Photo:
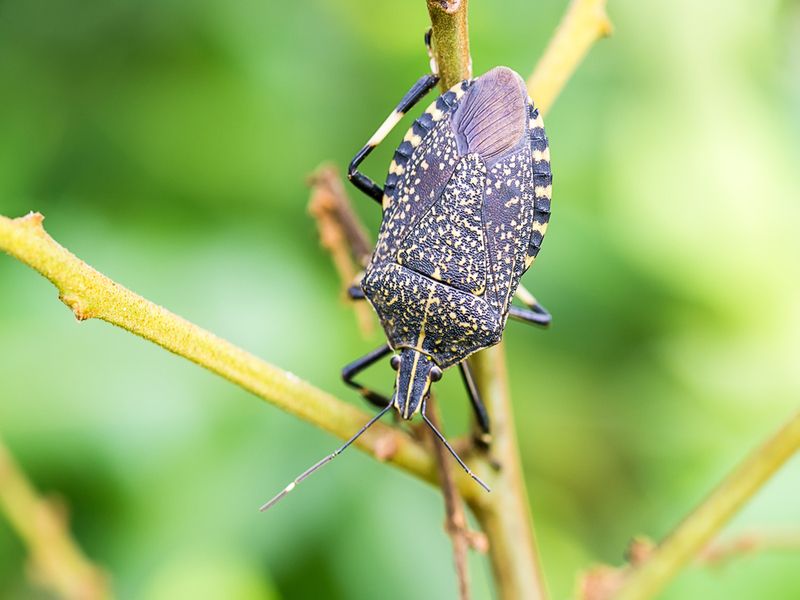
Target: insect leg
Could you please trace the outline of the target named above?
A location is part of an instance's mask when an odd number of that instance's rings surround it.
[[[509,310],[509,317],[522,321],[544,327],[549,326],[552,320],[550,313],[543,307],[529,291],[521,285],[517,289],[516,296],[522,301],[526,308],[517,307],[512,305]]]
[[[476,385],[470,367],[465,359],[459,365],[460,372],[476,417],[479,426],[482,432],[480,441],[486,444],[490,442],[490,423],[489,416]]]
[[[392,352],[391,348],[388,344],[384,344],[362,357],[345,366],[342,370],[342,378],[346,384],[355,389],[370,403],[382,408],[386,406],[390,403],[389,399],[382,395],[369,389],[355,381],[353,378],[365,369]]]
[[[347,291],[348,297],[352,300],[365,300],[366,298],[364,293],[359,284],[354,284],[349,287]]]
[[[367,176],[357,170],[359,165],[386,136],[410,109],[438,83],[438,75],[428,74],[418,80],[406,94],[394,110],[373,135],[364,147],[355,155],[348,168],[348,178],[357,188],[380,204],[384,193],[382,188]]]

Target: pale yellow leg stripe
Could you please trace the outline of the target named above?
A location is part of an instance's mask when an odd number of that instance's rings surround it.
[[[538,304],[534,296],[521,284],[519,284],[516,291],[516,295],[525,305],[532,306]]]
[[[367,143],[368,146],[374,147],[384,140],[387,135],[402,118],[403,114],[395,110],[390,114],[373,135]]]

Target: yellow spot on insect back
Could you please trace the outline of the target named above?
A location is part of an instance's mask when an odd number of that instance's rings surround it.
[[[413,147],[417,147],[422,141],[421,137],[413,132],[413,129],[409,129],[409,130],[404,137],[402,141],[408,141]]]
[[[437,122],[441,120],[444,116],[444,112],[440,110],[436,107],[435,103],[430,106],[426,112],[432,116],[433,121]]]
[[[543,151],[535,150],[533,152],[533,160],[536,162],[546,161],[549,162],[550,160],[550,151],[548,145]]]

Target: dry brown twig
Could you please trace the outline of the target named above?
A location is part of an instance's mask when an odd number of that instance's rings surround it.
[[[459,595],[462,600],[470,600],[470,581],[468,567],[468,549],[472,548],[484,554],[488,551],[489,543],[486,536],[483,532],[473,531],[469,528],[462,500],[455,485],[452,472],[453,466],[452,459],[447,451],[431,431],[429,437],[433,452],[436,458],[440,481],[446,509],[445,530],[451,539],[454,552],[454,559],[459,586]],[[437,429],[443,431],[437,405],[432,395],[428,400],[426,414]]]
[[[365,228],[356,215],[346,194],[341,180],[335,167],[331,165],[322,165],[310,176],[311,196],[307,210],[316,220],[322,246],[330,253],[342,284],[344,296],[348,287],[355,282],[360,271],[366,266],[372,251],[367,236]],[[374,319],[370,308],[366,302],[355,302],[353,307],[357,317],[359,328],[366,337],[374,330]]]
[[[780,531],[753,531],[739,534],[731,539],[719,540],[714,541],[703,549],[697,558],[697,562],[710,567],[716,568],[726,566],[730,561],[763,552],[800,552],[800,529]]]

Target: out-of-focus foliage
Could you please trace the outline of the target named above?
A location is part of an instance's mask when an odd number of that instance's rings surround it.
[[[790,1],[619,2],[608,8],[617,32],[594,49],[547,118],[555,177],[554,218],[543,252],[525,281],[555,314],[554,327],[546,333],[511,323],[506,337],[521,449],[545,567],[555,599],[569,595],[576,571],[594,561],[619,562],[627,540],[636,532],[662,536],[751,448],[795,408],[800,390],[800,280],[797,263],[800,252],[800,5]],[[338,380],[339,367],[380,342],[361,338],[307,214],[304,176],[327,158],[343,166],[427,65],[421,41],[427,18],[423,2],[316,1],[312,2],[167,2],[6,0],[0,4],[0,213],[13,216],[40,209],[53,236],[97,268],[152,300],[345,398],[357,399]],[[272,512],[259,516],[255,507],[337,442],[163,350],[99,322],[75,323],[47,281],[11,259],[0,257],[0,432],[40,490],[57,492],[69,508],[75,534],[89,554],[113,574],[114,587],[123,598],[445,598],[456,594],[450,547],[442,529],[443,503],[434,490],[352,451]],[[567,3],[471,1],[471,37],[476,74],[498,63],[529,73]],[[718,570],[690,567],[664,598],[800,598],[798,554],[763,554]],[[800,463],[795,458],[726,531],[775,530],[800,522]],[[37,597],[24,576],[25,552],[4,519],[0,518],[0,597]],[[468,408],[456,376],[439,385],[450,434],[466,428]],[[476,598],[490,598],[488,563],[473,558]],[[371,202],[358,197],[357,208],[373,229],[380,218]],[[370,160],[366,170],[381,180],[391,148]],[[369,377],[376,385],[390,386],[387,365]]]

